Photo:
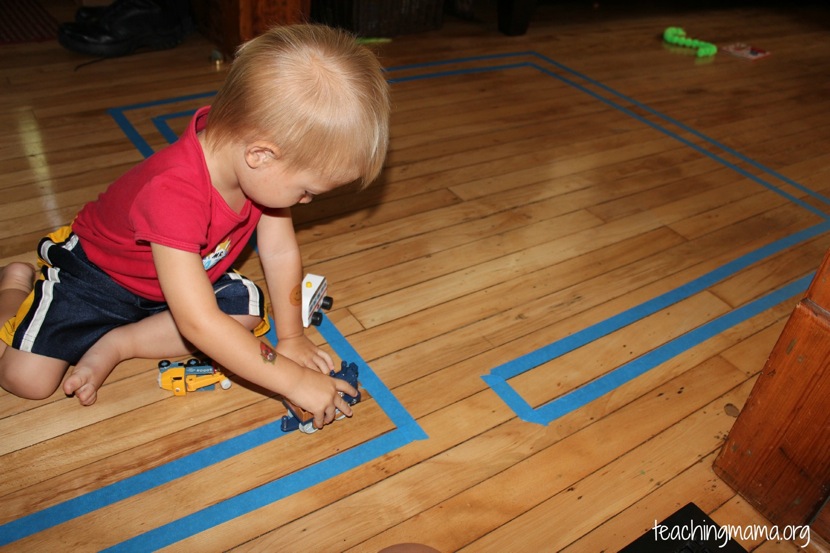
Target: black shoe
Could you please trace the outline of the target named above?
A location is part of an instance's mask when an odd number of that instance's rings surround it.
[[[81,7],[76,10],[74,22],[78,23],[95,23],[101,18],[108,8],[108,6],[91,6],[89,7]]]
[[[117,0],[102,12],[97,20],[64,23],[59,27],[58,41],[66,48],[72,51],[98,57],[116,57],[130,54],[140,48],[159,49],[173,48],[179,44],[190,30],[191,23],[165,10],[153,0]]]

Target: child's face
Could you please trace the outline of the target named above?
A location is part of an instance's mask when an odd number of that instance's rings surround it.
[[[281,208],[310,203],[314,197],[356,180],[359,176],[346,173],[337,177],[325,177],[312,170],[291,169],[283,159],[269,151],[259,153],[254,163],[249,162],[238,176],[241,189],[249,199],[267,208]]]

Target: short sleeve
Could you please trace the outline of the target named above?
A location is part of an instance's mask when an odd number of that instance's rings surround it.
[[[182,177],[174,174],[163,174],[155,177],[144,186],[140,195],[136,197],[129,214],[135,233],[135,240],[158,244],[185,251],[198,253],[206,246],[210,216],[209,194]]]

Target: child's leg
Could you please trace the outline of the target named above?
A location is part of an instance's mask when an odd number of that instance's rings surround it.
[[[64,383],[64,392],[69,395],[74,394],[83,405],[90,405],[97,400],[97,391],[117,364],[131,358],[159,359],[186,355],[194,351],[193,347],[182,338],[169,311],[164,311],[137,322],[114,329],[101,338],[80,360]],[[233,317],[251,331],[262,321],[259,317],[244,315]]]
[[[26,263],[14,262],[0,269],[0,322],[4,322],[15,316],[19,308],[28,295],[32,291],[35,274],[35,270],[33,266]],[[5,347],[5,343],[0,342],[0,347]]]
[[[5,352],[0,360],[0,387],[22,398],[39,400],[48,398],[57,390],[69,364],[62,360],[22,351],[7,347]]]
[[[0,340],[0,386],[18,396],[30,399],[43,399],[50,396],[57,389],[66,370],[67,363],[59,360],[35,354],[23,352],[10,348]],[[15,316],[19,308],[32,289],[35,273],[35,268],[26,263],[14,262],[0,270],[0,322],[4,322]]]

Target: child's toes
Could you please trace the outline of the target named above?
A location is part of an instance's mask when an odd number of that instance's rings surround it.
[[[96,402],[97,396],[97,391],[92,384],[85,384],[78,389],[75,393],[75,397],[80,401],[81,405],[87,406],[91,405]]]

